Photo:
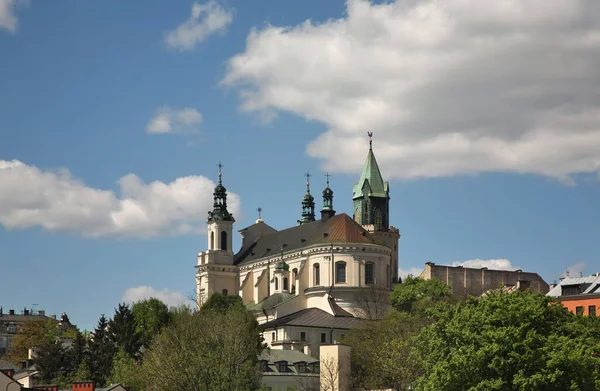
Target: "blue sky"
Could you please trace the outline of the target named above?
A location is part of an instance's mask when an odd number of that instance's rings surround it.
[[[222,162],[238,230],[254,222],[260,205],[266,222],[278,229],[289,227],[299,218],[305,171],[311,171],[313,193],[318,195],[325,186],[325,172],[330,171],[336,211],[350,213],[352,184],[360,174],[368,146],[366,131],[374,131],[374,149],[384,176],[391,183],[391,223],[400,229],[400,266],[403,273],[419,271],[426,261],[509,268],[538,272],[550,283],[566,272],[598,272],[600,222],[600,94],[597,90],[600,61],[600,7],[591,0],[558,1],[551,8],[536,0],[527,4],[515,0],[476,8],[476,0],[437,2],[296,1],[88,1],[0,0],[0,262],[4,282],[0,286],[0,306],[20,309],[34,305],[51,313],[67,312],[80,327],[92,329],[101,313],[111,314],[119,302],[156,294],[174,304],[193,294],[195,255],[206,248],[204,221],[211,204],[218,161]]]

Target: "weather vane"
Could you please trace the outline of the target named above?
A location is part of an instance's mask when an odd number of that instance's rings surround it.
[[[373,132],[368,131],[367,133],[369,138],[370,149],[372,146],[372,140]]]

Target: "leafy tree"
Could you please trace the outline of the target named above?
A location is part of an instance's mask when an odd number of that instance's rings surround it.
[[[164,329],[144,356],[142,368],[148,391],[169,390],[175,389],[196,391],[227,391],[256,389],[261,378],[257,366],[258,355],[264,348],[259,326],[255,318],[242,306],[232,306],[228,311],[220,311],[215,309],[200,311],[194,314],[181,313],[170,327]]]
[[[449,286],[436,279],[425,280],[419,277],[415,277],[408,275],[402,284],[396,285],[390,296],[390,300],[393,306],[400,311],[411,312],[418,311],[433,304],[451,296],[451,291]]]
[[[28,358],[28,350],[33,347],[40,348],[49,345],[54,344],[57,334],[56,321],[52,319],[46,320],[26,320],[20,325],[16,334],[12,342],[12,350],[8,352],[7,358],[15,364],[19,364],[19,362]]]
[[[237,306],[242,306],[243,304],[241,297],[237,295],[226,295],[216,292],[214,292],[202,306],[199,311],[206,312],[214,311],[221,312],[225,312],[231,308]]]
[[[138,356],[141,345],[140,336],[137,330],[136,325],[135,318],[133,313],[129,306],[124,303],[117,308],[113,317],[109,322],[109,331],[108,335],[116,351],[121,349],[127,353],[130,357],[135,358]]]
[[[121,349],[117,353],[114,359],[112,373],[110,379],[110,384],[122,384],[131,387],[131,391],[139,391],[147,389],[143,383],[143,379],[140,375],[140,366],[125,350]]]
[[[600,317],[581,318],[572,314],[546,296],[523,292],[505,293],[499,292],[479,299],[471,298],[467,303],[452,305],[446,304],[438,306],[430,312],[435,320],[433,324],[425,328],[418,338],[418,354],[413,357],[421,357],[425,375],[418,384],[418,390],[452,391],[461,390],[485,391],[568,390],[590,391],[600,389]]]
[[[88,362],[91,373],[91,378],[99,385],[105,384],[112,370],[113,358],[115,353],[114,346],[110,338],[108,327],[108,321],[103,313],[100,318],[91,338],[89,345],[89,360]]]
[[[55,342],[40,346],[37,350],[35,359],[33,361],[39,371],[39,375],[43,383],[49,384],[57,376],[66,374],[69,370],[65,349],[60,342]]]
[[[352,369],[351,373],[353,386],[358,389],[385,389],[406,390],[421,375],[422,371],[418,361],[413,359],[412,355],[416,344],[416,338],[425,325],[431,322],[426,317],[391,310],[384,319],[374,322],[365,322],[361,328],[350,331],[342,341],[352,347],[351,356]]]
[[[132,310],[135,320],[137,333],[140,335],[140,342],[143,347],[149,347],[153,337],[160,333],[161,330],[171,322],[171,315],[167,306],[161,301],[155,298],[151,298],[146,300],[138,301],[132,305]]]

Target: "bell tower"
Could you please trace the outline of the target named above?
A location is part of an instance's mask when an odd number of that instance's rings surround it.
[[[389,286],[398,281],[398,243],[400,236],[399,230],[389,224],[389,183],[383,179],[374,154],[372,144],[373,132],[368,132],[369,140],[369,148],[366,160],[359,181],[354,184],[353,191],[353,219],[380,240],[380,242],[392,250],[391,264],[386,272]]]
[[[214,197],[213,210],[208,212],[207,225],[208,247],[207,251],[199,253],[196,277],[197,293],[197,306],[199,307],[215,292],[226,294],[238,294],[238,277],[237,268],[234,264],[234,255],[232,245],[232,237],[234,218],[227,208],[227,192],[222,183],[222,171],[223,165],[218,163],[218,183],[214,190]]]

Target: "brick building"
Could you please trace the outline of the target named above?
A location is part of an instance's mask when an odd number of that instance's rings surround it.
[[[545,294],[549,292],[549,286],[537,273],[525,272],[519,269],[514,271],[502,270],[493,270],[486,268],[468,268],[460,266],[454,266],[438,265],[428,261],[425,265],[425,270],[421,273],[420,277],[424,279],[436,279],[441,281],[450,286],[453,293],[460,296],[479,296],[488,291],[502,288],[513,287],[517,287],[522,290],[529,289],[533,292]]]

